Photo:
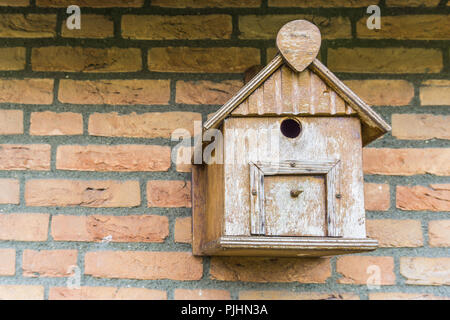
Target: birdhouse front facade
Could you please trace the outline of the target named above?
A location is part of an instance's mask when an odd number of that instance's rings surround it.
[[[213,129],[219,130],[222,138],[215,141],[214,160],[193,166],[192,178],[193,200],[193,252],[197,255],[291,256],[324,256],[373,250],[377,248],[377,241],[366,237],[362,161],[362,147],[390,130],[389,125],[324,66],[316,57],[320,47],[320,34],[316,26],[306,21],[296,20],[285,25],[277,35],[278,55],[203,125],[204,134]],[[204,143],[201,147],[203,155],[212,146]]]

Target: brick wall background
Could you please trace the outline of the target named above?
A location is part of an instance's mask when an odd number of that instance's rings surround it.
[[[450,298],[450,143],[450,43],[449,4],[444,0],[370,0],[366,1],[244,0],[213,1],[199,0],[0,0],[0,298],[41,299],[93,298],[106,299],[181,299],[185,298],[260,299],[326,299],[433,299]],[[298,18],[310,19],[320,27],[323,38],[320,59],[392,124],[393,131],[364,149],[366,204],[369,235],[379,239],[381,248],[373,253],[319,259],[193,258],[190,245],[190,166],[177,166],[169,159],[177,142],[170,142],[170,132],[179,127],[192,129],[193,120],[204,119],[230,97],[243,84],[243,72],[250,67],[266,63],[274,54],[274,37],[283,23]],[[82,30],[69,30],[65,27],[66,7],[72,4],[82,5]],[[383,27],[377,31],[366,29],[366,6],[379,3]],[[379,289],[367,289],[367,267],[378,265],[382,281]],[[68,277],[79,271],[82,289],[67,289]]]

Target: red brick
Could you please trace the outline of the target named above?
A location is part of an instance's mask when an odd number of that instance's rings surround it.
[[[5,241],[46,241],[48,237],[49,214],[19,213],[12,213],[10,214],[4,214],[0,215],[0,240]]]
[[[49,79],[0,79],[0,89],[2,93],[0,96],[0,103],[9,103],[32,104],[51,104],[53,101],[53,85],[54,81]]]
[[[0,179],[0,204],[19,204],[20,200],[20,189],[19,180],[13,179]]]
[[[16,254],[15,249],[0,249],[0,276],[11,276],[15,274],[15,266]]]
[[[44,300],[44,287],[39,285],[0,285],[0,299],[3,300]]]
[[[396,194],[397,202],[397,208],[403,210],[426,211],[450,211],[450,184],[432,184],[428,187],[424,186],[397,186]]]
[[[267,290],[261,291],[256,290],[252,291],[240,291],[239,296],[239,300],[359,300],[359,296],[355,294],[349,293],[332,293],[310,292],[301,292],[285,291]]]
[[[372,211],[387,211],[390,207],[390,188],[388,184],[364,183],[364,189],[365,209]]]
[[[56,35],[56,14],[32,14],[0,14],[0,37],[5,38],[54,38]]]
[[[363,256],[343,256],[337,258],[336,271],[342,275],[342,278],[338,279],[338,283],[343,284],[359,284],[382,285],[391,285],[395,284],[394,261],[393,257]],[[375,268],[371,269],[373,266],[378,267],[380,272],[379,273],[380,278],[379,283],[375,281],[377,273]]]
[[[438,258],[416,257],[400,257],[400,272],[402,276],[406,278],[406,284],[419,285],[450,285],[450,258],[446,257]]]
[[[26,60],[26,49],[22,47],[7,47],[5,48],[0,48],[0,70],[5,71],[23,70],[25,68]],[[1,32],[1,23],[0,25],[0,34]],[[0,17],[1,19],[1,14]]]
[[[52,217],[52,236],[54,241],[101,241],[109,237],[111,242],[163,242],[168,235],[169,231],[169,227],[168,218],[164,216],[150,215],[136,215],[118,216],[96,215],[85,216],[63,215],[57,215]]]
[[[51,146],[44,144],[26,145],[6,144],[2,144],[0,147],[0,170],[50,170],[50,152]]]
[[[121,278],[151,280],[161,279],[182,280],[200,280],[203,273],[203,269],[202,260],[193,256],[187,252],[165,252],[131,251],[100,251],[96,252],[88,252],[85,256],[85,274],[95,277],[106,278]]]
[[[58,98],[62,103],[80,104],[84,104],[135,105],[140,104],[144,105],[157,104],[168,104],[170,97],[170,85],[168,80],[135,80],[95,80],[91,81],[81,80],[61,80],[59,89]]]
[[[156,180],[152,181],[148,181],[147,186],[147,198],[149,207],[191,207],[191,186],[190,182],[186,181],[160,180]]]
[[[175,242],[184,243],[191,243],[192,241],[192,221],[191,217],[186,217],[184,218],[177,218],[175,222],[175,231],[174,240]]]
[[[204,81],[177,81],[176,86],[176,102],[186,104],[210,104],[221,105],[228,101],[243,85],[242,81],[236,80],[228,80],[220,82],[215,82],[203,80]]]
[[[216,48],[170,47],[164,47],[162,48],[150,48],[148,54],[148,65],[150,71],[159,72],[175,72],[204,73],[241,73],[253,65],[260,63],[260,53],[259,49],[253,48],[238,47]]]
[[[81,7],[105,8],[112,7],[142,7],[144,3],[144,0],[36,0],[36,5],[40,7],[59,7],[66,8],[71,5],[77,5]]]
[[[168,171],[171,165],[170,151],[170,147],[154,145],[118,145],[114,146],[94,145],[81,146],[73,145],[58,146],[56,158],[56,168],[60,170],[100,171],[124,171],[128,172],[137,171]]]
[[[373,293],[369,293],[369,299],[372,300],[450,300],[450,297],[437,296],[432,294],[424,293],[412,293],[390,292],[375,292]]]
[[[24,130],[23,129],[23,110],[0,110],[0,135],[6,135],[23,134]]]
[[[325,258],[305,258],[301,259],[291,258],[258,258],[236,257],[213,257],[211,260],[211,267],[210,271],[211,279],[225,281],[260,282],[288,282],[311,283],[325,283],[327,279],[331,276],[331,271],[330,260]]]
[[[66,46],[51,46],[47,47],[33,48],[31,59],[33,71],[82,72],[133,72],[141,70],[142,65],[141,52],[139,48],[117,48],[117,47],[102,49],[104,48],[71,47]]]
[[[372,0],[348,1],[350,0],[316,0],[312,1],[308,0],[268,0],[269,7],[300,7],[304,8],[315,7],[332,7],[330,8],[339,7],[367,7],[372,4],[377,3]]]
[[[153,15],[123,15],[121,28],[122,32],[122,37],[127,39],[150,40],[165,40],[184,39],[188,40],[211,39],[230,39],[232,31],[232,20],[230,15],[220,15],[177,15],[173,16]]]
[[[51,287],[49,293],[49,300],[163,300],[167,299],[167,295],[165,291],[140,288],[125,288],[103,287],[81,287],[77,289],[72,289],[64,287]]]
[[[363,167],[364,173],[369,174],[394,175],[404,175],[431,174],[441,176],[446,176],[450,175],[450,163],[448,160],[450,157],[450,149],[440,148],[406,149],[372,148],[363,148]]]
[[[71,276],[73,272],[72,267],[77,265],[77,250],[44,250],[38,251],[25,249],[23,252],[23,260],[22,264],[23,274],[24,277],[66,277]]]
[[[177,300],[231,300],[231,296],[228,290],[204,289],[198,289],[194,290],[188,289],[174,289],[174,299]]]
[[[261,4],[261,0],[225,0],[227,1],[219,0],[152,0],[152,6],[166,7],[179,8],[199,8],[216,7],[220,8],[233,7],[259,7]]]
[[[130,207],[139,206],[141,201],[140,196],[140,189],[138,181],[122,181],[100,180],[28,180],[25,186],[25,201],[28,206],[72,206],[95,207]]]
[[[367,103],[371,105],[382,106],[403,106],[409,104],[414,96],[414,87],[410,82],[403,80],[375,80],[348,80],[344,83]]]
[[[439,73],[443,67],[443,59],[442,52],[436,49],[414,48],[328,48],[328,67],[334,72],[367,73],[388,73],[392,74],[399,73]]]
[[[423,106],[436,105],[450,105],[450,80],[428,80],[423,82],[420,88],[420,101]]]
[[[28,6],[30,2],[30,0],[0,0],[0,6],[4,6],[21,7]]]
[[[428,223],[428,229],[429,245],[432,247],[450,247],[450,220],[433,220]]]
[[[83,119],[82,114],[70,112],[65,112],[59,113],[48,111],[43,112],[32,112],[30,120],[30,134],[33,135],[83,135]]]
[[[437,138],[438,139],[450,139],[450,116],[441,116],[429,114],[392,114],[392,135],[398,139],[415,140],[424,140]]]
[[[170,138],[173,132],[178,129],[188,130],[193,136],[194,130],[194,121],[201,123],[201,114],[190,112],[173,112],[157,113],[157,112],[138,114],[134,113],[123,115],[114,112],[112,113],[95,113],[90,116],[89,121],[89,134],[97,136],[127,137],[140,138]]]
[[[61,32],[61,36],[67,38],[93,38],[97,39],[102,38],[109,38],[114,36],[114,23],[111,17],[102,15],[92,14],[82,14],[82,25],[81,29],[74,29],[72,30],[67,28],[67,19],[62,22]]]
[[[368,237],[378,239],[380,247],[419,247],[423,246],[423,237],[422,233],[421,222],[417,220],[403,220],[381,219],[379,220],[367,220],[366,223]]]

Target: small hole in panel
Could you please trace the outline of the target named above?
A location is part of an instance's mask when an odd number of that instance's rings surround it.
[[[302,127],[300,122],[295,119],[289,118],[290,119],[286,119],[281,122],[280,129],[283,135],[289,138],[295,138],[299,136],[302,130]]]

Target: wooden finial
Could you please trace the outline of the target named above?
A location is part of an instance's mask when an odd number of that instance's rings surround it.
[[[284,25],[277,34],[276,44],[279,51],[285,60],[292,68],[298,72],[303,71],[316,57],[319,51],[321,43],[321,35],[319,29],[313,24],[305,20],[294,20]]]

